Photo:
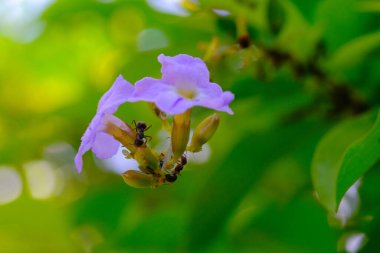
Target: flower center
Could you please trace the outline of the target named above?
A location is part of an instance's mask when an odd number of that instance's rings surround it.
[[[180,89],[176,91],[181,95],[181,96],[185,98],[192,99],[195,97],[196,97],[196,91],[192,90],[188,90]]]
[[[181,96],[185,98],[192,99],[196,97],[197,96],[196,87],[190,83],[186,82],[179,82],[175,84],[175,85],[177,89],[177,93],[181,95]]]

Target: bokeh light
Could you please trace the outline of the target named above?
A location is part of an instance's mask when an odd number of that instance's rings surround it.
[[[53,196],[57,191],[57,183],[62,184],[62,181],[58,182],[58,180],[62,180],[62,178],[58,178],[55,169],[52,164],[46,161],[41,160],[39,161],[31,161],[27,163],[23,166],[25,172],[28,188],[32,197],[36,199],[46,199]]]
[[[23,187],[23,182],[22,184],[21,178],[18,172],[13,168],[4,166],[0,166],[0,205],[9,203],[15,200],[21,195]]]

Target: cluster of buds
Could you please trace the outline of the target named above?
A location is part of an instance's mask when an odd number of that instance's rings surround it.
[[[160,55],[158,59],[162,64],[162,79],[156,79],[148,77],[140,80],[134,86],[127,82],[122,76],[118,77],[111,88],[100,100],[97,112],[82,138],[82,142],[75,158],[75,163],[79,172],[82,168],[82,157],[84,153],[91,149],[99,159],[109,158],[116,154],[120,144],[124,147],[123,153],[127,159],[135,159],[139,166],[139,170],[126,170],[122,175],[127,184],[134,187],[156,187],[168,183],[174,183],[187,163],[186,152],[195,153],[201,151],[204,144],[208,142],[215,132],[219,124],[220,116],[215,113],[202,121],[195,129],[190,142],[191,117],[192,107],[200,106],[233,114],[228,104],[235,98],[231,92],[223,92],[219,85],[209,82],[209,73],[206,66],[202,60],[186,55],[171,57]],[[146,135],[146,131],[151,127],[142,121],[137,122],[133,121],[132,126],[113,115],[122,103],[137,101],[147,101],[152,107],[153,111],[161,120],[163,129],[167,130],[170,134],[170,145],[165,152],[157,152],[149,146],[150,136]]]
[[[125,158],[133,158],[138,162],[140,171],[128,170],[122,174],[125,181],[128,185],[135,187],[156,187],[165,183],[174,183],[187,163],[187,158],[186,153],[190,152],[194,153],[202,150],[202,146],[207,143],[215,132],[219,124],[220,116],[216,114],[211,115],[202,121],[196,128],[193,134],[189,146],[190,124],[190,119],[191,109],[182,114],[174,115],[171,126],[171,144],[167,150],[159,153],[149,147],[148,140],[150,136],[145,135],[145,131],[149,128],[145,122],[136,122],[134,134],[130,136],[126,133],[123,142],[134,143],[134,148],[124,150]],[[170,124],[165,120],[165,125]]]

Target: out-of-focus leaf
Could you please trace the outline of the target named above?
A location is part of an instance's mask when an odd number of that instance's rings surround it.
[[[319,28],[310,25],[305,19],[302,14],[292,2],[287,0],[282,0],[281,4],[283,7],[286,14],[286,21],[282,30],[277,39],[276,44],[282,50],[289,53],[298,60],[305,61],[311,56],[316,45],[320,38],[320,32]]]
[[[296,134],[301,140],[303,135],[308,134],[310,129],[314,125],[309,122],[305,123],[276,128],[266,133],[249,135],[241,139],[238,143],[232,150],[228,157],[211,175],[204,186],[200,190],[193,207],[192,213],[189,220],[188,231],[192,231],[187,237],[189,249],[197,250],[205,247],[212,243],[222,229],[232,213],[243,198],[260,178],[265,169],[285,153],[297,146],[298,141],[293,139]]]
[[[242,99],[251,98],[255,96],[260,97],[264,100],[268,102],[268,104],[280,99],[288,98],[296,93],[297,94],[301,94],[305,96],[305,94],[301,83],[291,78],[289,72],[285,71],[281,73],[277,73],[274,77],[269,80],[264,81],[258,80],[250,76],[236,80],[232,87],[231,86],[231,91],[236,95],[237,99]]]
[[[292,1],[302,13],[305,18],[310,22],[314,21],[315,15],[315,11],[318,6],[322,0],[307,1],[301,0],[292,0]]]
[[[333,54],[331,59],[328,62],[328,67],[331,72],[341,71],[355,67],[363,62],[368,55],[372,52],[380,48],[380,32],[376,32],[371,34],[362,36],[351,41],[344,45]]]
[[[233,233],[232,240],[236,252],[248,248],[253,252],[329,252],[325,249],[335,248],[333,232],[329,229],[324,212],[309,195],[310,165],[315,147],[323,134],[327,130],[327,125],[314,126],[311,122],[304,130],[298,132],[297,141],[297,145],[290,145],[287,153],[280,157],[268,168],[257,186],[245,199],[229,224],[229,234]],[[307,234],[303,233],[309,226],[313,228],[313,232]],[[316,225],[311,226],[308,220],[312,215]],[[320,241],[324,241],[323,245],[318,245]],[[275,224],[286,224],[280,226]],[[265,239],[259,235],[264,235]]]
[[[259,179],[264,167],[271,160],[266,156],[270,152],[269,147],[260,149],[260,154],[256,152],[256,146],[265,144],[265,137],[258,135],[244,137],[233,149],[231,153],[221,167],[217,168],[204,187],[201,188],[197,198],[190,218],[188,231],[192,233],[188,235],[189,247],[193,249],[199,249],[204,247],[211,243],[216,238],[218,233],[226,221],[233,210],[245,194],[255,182]],[[253,154],[248,157],[243,150],[251,150]],[[262,161],[256,161],[260,156]]]
[[[380,214],[379,212],[375,214],[375,219],[372,221],[373,225],[372,225],[370,230],[367,234],[366,236],[368,237],[367,240],[368,240],[363,247],[357,252],[362,253],[371,253],[376,252],[379,250],[380,246],[380,242],[378,239],[378,237],[380,233],[380,217],[379,219]]]
[[[122,227],[116,240],[107,244],[103,245],[95,252],[104,252],[104,249],[108,247],[124,249],[125,250],[130,250],[130,252],[144,252],[145,249],[148,252],[174,252],[176,248],[178,248],[178,243],[181,239],[181,235],[183,235],[184,231],[182,231],[183,227],[183,216],[178,215],[184,211],[172,207],[149,215],[146,213],[142,218],[138,220],[135,228],[127,227]],[[136,217],[126,217],[123,219],[133,219]],[[116,246],[111,244],[116,243]]]
[[[260,126],[271,125],[282,120],[285,116],[289,116],[294,112],[310,105],[312,100],[312,95],[304,91],[302,84],[290,78],[285,72],[276,76],[271,80],[266,82],[257,80],[250,78],[243,79],[233,85],[232,90],[238,98],[243,99],[249,98],[254,102],[250,109],[251,114],[254,115],[254,121],[260,122]]]
[[[349,187],[373,165],[380,156],[379,147],[380,149],[380,123],[378,119],[374,125],[375,118],[374,113],[343,122],[328,132],[320,142],[315,152],[312,164],[312,178],[315,189],[317,191],[320,202],[331,212],[335,212],[339,205],[340,200]]]
[[[201,3],[205,8],[216,9],[221,9],[230,11],[233,15],[237,15],[243,17],[247,19],[248,23],[261,32],[266,32],[267,30],[266,8],[266,1],[244,1],[226,0],[222,1],[218,0],[202,0]]]
[[[361,202],[362,206],[361,215],[363,217],[373,217],[374,219],[369,220],[360,226],[359,231],[365,232],[367,239],[364,247],[358,252],[363,253],[369,253],[376,252],[380,247],[380,242],[378,239],[380,232],[380,189],[379,185],[380,183],[380,162],[378,162],[363,178],[361,186],[359,189]]]
[[[74,222],[78,225],[93,224],[104,234],[108,234],[115,230],[119,223],[122,214],[128,199],[124,190],[125,185],[119,184],[117,188],[109,189],[107,191],[103,188],[102,192],[94,192],[92,196],[87,196],[87,198],[77,203],[76,207],[75,218]]]
[[[380,12],[380,2],[375,0],[369,0],[367,1],[361,1],[359,4],[359,8],[361,11],[370,12]]]
[[[359,190],[362,205],[361,209],[363,210],[365,214],[372,215],[375,211],[375,213],[380,212],[380,186],[379,188],[380,180],[380,160],[363,176]]]
[[[69,218],[65,208],[57,205],[53,205],[48,202],[41,202],[38,200],[23,197],[15,202],[6,205],[2,205],[0,209],[0,241],[1,247],[0,252],[28,252],[32,253],[45,252],[53,252],[57,251],[64,252],[80,252],[80,247],[72,242],[70,235],[72,228],[67,226]]]
[[[284,24],[286,17],[285,11],[280,1],[276,0],[269,0],[268,6],[267,15],[270,31],[275,35],[277,35],[281,30]]]
[[[251,218],[249,225],[246,229],[241,232],[235,240],[239,247],[251,247],[259,250],[254,252],[285,252],[332,253],[336,252],[336,242],[338,235],[329,225],[325,214],[322,208],[318,207],[318,204],[312,199],[310,195],[299,195],[288,203],[284,204],[272,203]]]
[[[323,31],[323,38],[325,39],[327,46],[329,52],[333,52],[347,42],[369,31],[370,16],[359,11],[358,8],[358,0],[324,0],[319,5],[316,12],[316,23]]]

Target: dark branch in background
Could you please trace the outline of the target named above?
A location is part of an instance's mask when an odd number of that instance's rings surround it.
[[[259,42],[255,37],[257,31],[248,24],[246,18],[242,16],[238,16],[233,19],[230,18],[218,17],[217,24],[226,36],[234,38],[237,43],[237,47],[241,50],[250,50],[250,48],[256,47],[264,57],[261,57],[257,66],[256,78],[266,81],[266,71],[264,66],[268,61],[275,69],[279,70],[284,66],[290,66],[293,73],[294,78],[301,80],[312,79],[317,83],[318,89],[313,100],[310,105],[301,108],[284,117],[284,121],[294,121],[312,114],[322,114],[323,117],[332,118],[340,118],[364,113],[370,109],[370,105],[352,85],[346,82],[337,80],[321,67],[321,62],[326,61],[326,51],[325,44],[322,40],[317,43],[311,56],[306,62],[301,61],[288,52],[280,51],[282,50]],[[269,30],[273,38],[279,35],[286,20],[286,14],[281,5],[281,0],[269,0],[267,8],[267,15]],[[234,0],[244,8],[253,10],[257,7],[255,2],[251,0]],[[220,43],[214,41],[210,43],[206,58],[210,57],[212,51],[216,51]],[[232,53],[236,53],[236,44],[228,47],[230,49],[224,49],[225,56]],[[219,56],[219,60],[225,57]],[[260,61],[263,61],[262,65]]]
[[[325,43],[321,40],[317,44],[311,57],[305,62],[300,61],[287,52],[283,52],[276,48],[272,48],[264,44],[258,44],[255,40],[253,35],[255,32],[250,33],[250,29],[249,25],[244,18],[238,16],[235,22],[235,32],[230,29],[224,31],[230,34],[235,33],[239,47],[244,50],[253,45],[257,47],[264,55],[263,59],[268,59],[277,70],[286,65],[290,66],[296,79],[300,79],[313,78],[318,84],[320,91],[311,105],[306,108],[301,108],[286,118],[290,119],[294,117],[307,116],[310,112],[314,112],[318,110],[327,103],[327,109],[325,108],[324,114],[329,118],[337,118],[352,115],[360,114],[367,111],[370,107],[369,105],[349,83],[335,80],[318,64],[325,59],[326,55]],[[267,4],[267,15],[269,30],[274,38],[280,33],[286,21],[286,12],[282,5],[280,0],[269,0]],[[249,0],[235,0],[236,3],[247,9],[255,10],[257,6],[255,1]],[[258,74],[263,74],[265,80],[265,74],[264,69]]]
[[[311,77],[315,80],[321,88],[321,97],[317,97],[311,105],[305,108],[301,108],[286,117],[289,120],[306,116],[312,111],[316,109],[325,99],[330,105],[326,113],[326,116],[335,118],[343,116],[360,114],[367,111],[370,107],[367,102],[362,99],[349,83],[333,80],[318,64],[319,60],[325,56],[324,44],[321,42],[317,44],[315,51],[308,61],[304,62],[299,61],[288,52],[283,52],[278,49],[268,47],[264,45],[259,45],[255,44],[263,53],[265,57],[262,57],[269,60],[276,69],[279,69],[285,65],[290,66],[296,79],[305,79]],[[249,35],[246,34],[239,37],[237,41],[242,50],[248,48],[252,43]]]

